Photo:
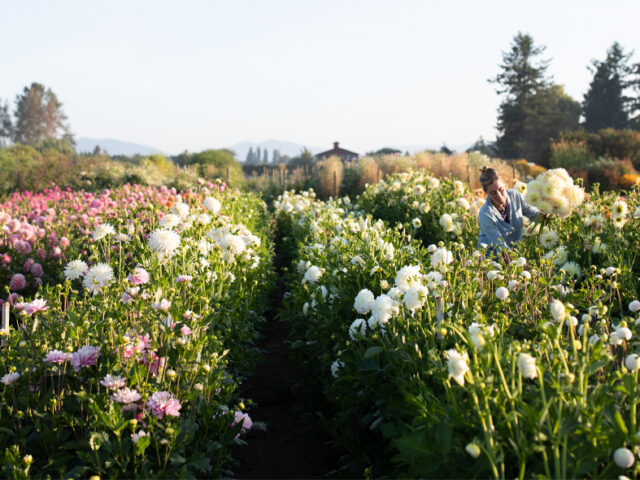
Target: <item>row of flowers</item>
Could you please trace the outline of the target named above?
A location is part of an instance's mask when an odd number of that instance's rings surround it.
[[[273,280],[272,249],[267,209],[259,197],[226,189],[224,184],[200,187],[183,195],[164,189],[140,191],[139,187],[124,187],[123,191],[105,192],[101,198],[107,209],[95,211],[84,231],[73,235],[69,251],[74,251],[51,277],[61,281],[44,284],[31,299],[11,293],[12,328],[2,336],[6,345],[0,358],[0,425],[3,431],[0,449],[13,468],[35,476],[74,477],[94,474],[125,478],[164,475],[168,477],[219,476],[228,472],[230,447],[252,423],[237,392],[238,380],[245,377],[254,357],[252,350]],[[87,193],[66,193],[70,203],[82,202]],[[20,213],[17,205],[6,213],[14,218]],[[73,220],[64,218],[57,225],[73,225]],[[56,217],[69,215],[59,210]]]
[[[295,263],[289,274],[287,308],[296,340],[293,345],[327,403],[325,417],[337,443],[350,451],[353,465],[360,464],[360,473],[417,477],[567,477],[636,475],[639,431],[637,411],[638,342],[640,301],[630,282],[635,267],[633,263],[613,263],[614,256],[599,256],[600,262],[611,261],[606,267],[581,263],[590,258],[570,249],[583,229],[585,210],[602,211],[612,208],[612,198],[594,195],[560,222],[556,218],[545,228],[553,228],[569,255],[563,262],[544,257],[548,251],[534,234],[528,237],[521,248],[498,260],[474,246],[477,238],[465,241],[465,230],[436,244],[424,244],[413,239],[426,223],[407,226],[407,214],[392,222],[393,228],[367,215],[348,201],[322,203],[309,192],[297,195],[288,192],[276,201],[281,233]],[[421,195],[432,211],[443,212],[463,206],[464,190],[445,180],[438,183],[423,175],[428,185],[419,191],[408,182],[399,202],[414,215],[410,194]],[[632,240],[639,227],[630,217],[619,237],[603,237],[609,244]],[[372,187],[382,193],[397,190],[391,181]],[[580,266],[580,276],[570,274],[570,259]],[[624,200],[632,210],[638,203],[634,193]],[[427,228],[435,229],[441,219],[434,216]]]

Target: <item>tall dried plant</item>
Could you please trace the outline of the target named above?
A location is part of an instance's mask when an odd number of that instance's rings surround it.
[[[318,161],[317,164],[316,173],[318,182],[319,192],[322,198],[336,197],[340,195],[340,186],[342,182],[344,174],[344,168],[342,160],[336,156],[332,156],[328,158]]]

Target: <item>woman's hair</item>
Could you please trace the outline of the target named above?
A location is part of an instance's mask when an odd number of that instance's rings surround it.
[[[484,191],[486,192],[487,187],[495,181],[499,179],[499,176],[495,170],[491,168],[485,166],[480,169],[481,173],[479,179],[481,185]]]

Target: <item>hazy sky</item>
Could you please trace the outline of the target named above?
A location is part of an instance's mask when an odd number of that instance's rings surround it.
[[[0,0],[0,98],[10,101],[34,80],[52,89],[61,101],[76,137],[111,138],[153,146],[169,154],[230,146],[238,141],[287,140],[330,149],[333,141],[359,153],[391,145],[420,145],[466,147],[482,135],[487,140],[495,139],[496,112],[500,99],[487,79],[496,75],[503,55],[518,30],[531,35],[537,45],[547,46],[545,57],[552,60],[548,71],[574,99],[581,101],[592,77],[587,67],[592,59],[603,59],[612,43],[617,40],[627,51],[640,49],[640,0],[443,1],[393,0],[276,0],[172,1]],[[640,62],[640,51],[631,60]]]

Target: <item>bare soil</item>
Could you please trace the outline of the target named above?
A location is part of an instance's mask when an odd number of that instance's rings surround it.
[[[253,400],[248,412],[253,421],[265,424],[265,429],[255,428],[241,436],[248,445],[236,448],[232,454],[236,461],[233,470],[235,479],[312,479],[337,477],[339,453],[331,449],[328,436],[313,413],[305,411],[304,397],[301,388],[304,372],[290,359],[288,340],[289,325],[275,316],[280,309],[284,287],[279,269],[281,258],[276,254],[276,266],[279,278],[278,287],[272,298],[272,306],[267,315],[268,321],[261,332],[262,336],[257,346],[262,350],[262,361],[257,366],[254,374],[241,383],[241,396]]]

